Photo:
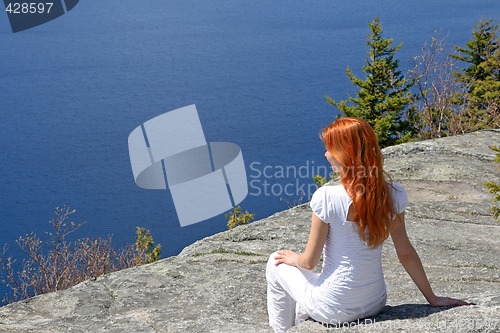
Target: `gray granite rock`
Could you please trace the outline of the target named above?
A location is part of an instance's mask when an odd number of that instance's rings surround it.
[[[487,145],[500,145],[500,129],[434,140],[405,144],[385,149],[386,167],[393,179],[406,186],[410,201],[407,213],[408,233],[422,260],[432,285],[437,293],[466,299],[478,305],[453,308],[432,308],[427,304],[398,261],[390,240],[384,246],[383,263],[388,291],[388,304],[378,316],[337,327],[325,327],[309,320],[294,328],[290,332],[342,332],[346,331],[389,332],[500,332],[500,223],[492,219],[489,209],[492,197],[483,186],[485,180],[500,181],[499,171],[494,162],[494,154]],[[116,272],[60,292],[47,294],[0,308],[0,332],[256,332],[270,332],[266,310],[265,262],[272,251],[285,248],[302,251],[307,239],[311,213],[307,205],[301,205],[259,221],[203,239],[184,249],[180,255],[151,264]]]

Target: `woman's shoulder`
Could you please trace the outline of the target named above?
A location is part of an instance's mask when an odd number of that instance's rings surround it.
[[[388,184],[391,191],[403,192],[407,192],[406,191],[403,185],[397,182],[393,181],[386,183]]]
[[[335,219],[339,212],[344,211],[343,207],[347,206],[347,204],[350,199],[342,185],[324,185],[316,190],[313,195],[310,202],[310,206],[312,210],[323,222],[328,223],[332,223]]]
[[[330,197],[338,195],[346,194],[346,190],[344,189],[343,185],[339,184],[328,184],[320,187],[314,192],[313,197],[315,196],[326,197],[324,196]]]
[[[396,211],[396,213],[400,213],[405,210],[408,204],[408,199],[406,191],[404,187],[399,183],[395,182],[391,181],[393,182],[388,182],[388,187],[391,193],[392,198],[394,203],[394,207]]]
[[[343,203],[350,200],[350,198],[347,193],[345,189],[340,183],[340,185],[325,185],[318,188],[314,193],[311,199],[311,204],[333,204],[335,205]]]

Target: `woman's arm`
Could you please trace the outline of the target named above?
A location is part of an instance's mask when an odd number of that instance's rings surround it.
[[[404,212],[397,215],[396,219],[392,222],[390,232],[393,243],[400,262],[429,303],[433,306],[462,305],[467,305],[470,304],[461,300],[446,297],[439,297],[434,294],[430,285],[419,257],[416,251],[409,240],[406,232],[404,218]]]
[[[311,270],[315,268],[319,262],[328,233],[329,225],[325,223],[313,213],[310,232],[308,242],[304,251],[301,255],[289,250],[278,251],[278,255],[275,257],[276,261],[276,266],[283,263],[293,266],[296,266]]]

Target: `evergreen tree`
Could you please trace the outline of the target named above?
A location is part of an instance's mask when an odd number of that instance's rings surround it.
[[[365,119],[373,128],[377,136],[379,144],[383,147],[407,141],[413,136],[414,130],[410,122],[411,114],[405,114],[411,101],[411,94],[410,89],[414,82],[405,78],[399,69],[399,61],[395,59],[395,55],[402,45],[392,46],[393,39],[382,37],[382,26],[377,16],[369,25],[371,31],[367,43],[369,47],[368,56],[362,70],[367,74],[365,81],[354,75],[350,68],[346,68],[346,74],[353,84],[359,88],[354,97],[337,102],[327,96],[327,101],[341,111],[344,116],[352,116]],[[348,105],[349,100],[352,104]]]
[[[141,227],[136,227],[136,240],[134,245],[137,253],[136,261],[135,265],[141,265],[147,263],[151,263],[160,260],[161,247],[159,243],[155,246],[153,238],[151,235],[149,230]]]
[[[466,43],[466,47],[455,46],[455,50],[458,51],[458,54],[451,54],[450,57],[467,63],[469,66],[461,70],[456,72],[457,80],[461,82],[474,84],[472,83],[486,79],[497,74],[497,80],[500,79],[498,69],[498,67],[495,72],[492,68],[485,68],[484,63],[488,61],[495,53],[500,45],[496,34],[498,26],[494,25],[491,19],[486,21],[481,21],[475,25],[472,34],[472,38]]]
[[[450,57],[466,63],[468,66],[459,71],[455,71],[456,78],[466,89],[468,93],[464,96],[457,96],[457,103],[466,106],[464,114],[464,122],[470,126],[464,126],[464,132],[487,128],[500,127],[500,39],[499,26],[493,24],[492,20],[486,21],[481,21],[475,25],[472,34],[472,38],[466,43],[466,47],[455,46],[455,50],[459,53],[450,55]]]

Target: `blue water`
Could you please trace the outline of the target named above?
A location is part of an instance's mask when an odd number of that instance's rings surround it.
[[[0,13],[0,221],[1,225],[0,244],[9,243],[15,255],[17,237],[32,230],[42,235],[56,206],[68,205],[78,210],[74,220],[87,222],[76,236],[105,236],[112,234],[116,247],[133,242],[136,225],[149,228],[156,242],[161,243],[163,257],[177,254],[185,246],[203,237],[226,229],[224,215],[188,227],[180,228],[169,191],[143,190],[135,185],[130,166],[127,143],[128,134],[143,122],[167,111],[196,103],[207,141],[232,141],[241,147],[249,178],[262,185],[265,176],[257,177],[266,165],[270,167],[269,184],[299,184],[288,188],[293,195],[274,193],[265,196],[254,188],[241,205],[261,219],[300,201],[306,202],[310,191],[300,192],[300,184],[310,184],[316,167],[327,170],[318,131],[335,118],[336,110],[325,103],[325,95],[341,100],[355,91],[343,70],[349,65],[358,75],[365,56],[368,22],[380,15],[385,35],[405,44],[398,54],[402,70],[409,69],[412,58],[437,29],[449,35],[450,44],[465,45],[473,26],[481,18],[493,18],[500,24],[500,2],[496,0],[396,1],[285,1],[192,0],[172,1],[83,0],[71,11],[54,21],[20,33],[12,34],[5,14]],[[285,177],[275,173],[281,167],[297,168],[304,166],[302,175]]]

